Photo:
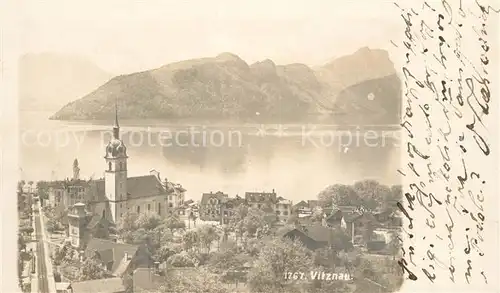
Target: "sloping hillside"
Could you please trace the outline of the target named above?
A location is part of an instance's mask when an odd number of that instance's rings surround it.
[[[281,123],[320,122],[350,123],[386,123],[398,116],[400,102],[399,83],[386,51],[362,49],[353,54],[333,61],[316,71],[303,64],[276,65],[272,60],[266,60],[250,65],[234,54],[224,53],[215,57],[190,60],[169,64],[153,70],[116,77],[82,98],[68,104],[51,118],[65,120],[108,119],[113,116],[115,99],[118,103],[122,119],[196,119],[214,121],[264,122]],[[373,92],[377,97],[373,100],[367,99],[368,92]],[[348,112],[349,119],[344,118]]]

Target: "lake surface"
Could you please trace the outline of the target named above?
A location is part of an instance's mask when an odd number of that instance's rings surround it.
[[[400,163],[399,130],[393,126],[373,126],[341,128],[331,125],[256,125],[173,124],[139,121],[120,121],[122,138],[128,149],[128,176],[147,175],[152,168],[158,170],[162,178],[182,184],[187,190],[186,197],[198,200],[203,192],[222,191],[231,195],[243,195],[245,191],[268,191],[275,189],[279,195],[297,202],[304,199],[315,199],[318,193],[329,185],[337,183],[349,184],[362,179],[375,179],[385,184],[397,184],[401,181],[397,171]],[[48,120],[50,113],[38,112],[20,112],[20,161],[23,178],[29,180],[54,180],[72,176],[72,164],[75,157],[79,160],[81,177],[102,178],[105,170],[104,149],[111,135],[112,122],[70,122]]]

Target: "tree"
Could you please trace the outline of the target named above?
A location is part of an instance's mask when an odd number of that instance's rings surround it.
[[[192,219],[194,227],[196,227],[196,223],[197,217],[193,212],[192,217]]]
[[[71,242],[65,242],[62,247],[57,247],[52,255],[52,259],[55,265],[58,265],[72,263],[79,261],[79,252],[69,243]]]
[[[131,212],[125,212],[122,216],[120,222],[119,220],[118,232],[121,233],[131,231],[138,229],[137,224],[138,214]]]
[[[356,193],[353,187],[349,185],[337,184],[326,187],[327,188],[319,193],[318,198],[321,207],[327,207],[333,205],[339,206],[355,206],[360,205],[361,201],[359,197]]]
[[[359,197],[361,201],[361,205],[365,207],[366,209],[370,210],[374,210],[378,208],[382,208],[384,200],[391,192],[390,188],[386,186],[381,184],[374,180],[365,180],[354,183],[354,189],[356,193]]]
[[[162,263],[166,261],[172,256],[181,252],[183,248],[179,245],[173,245],[169,243],[167,243],[159,248],[156,252],[156,253],[154,257],[158,262]]]
[[[219,240],[220,236],[218,235],[217,231],[213,226],[209,225],[205,225],[203,226],[198,228],[198,231],[199,239],[203,245],[204,245],[207,250],[207,252],[210,252],[210,249],[213,242]]]
[[[43,199],[47,200],[48,199],[49,191],[49,183],[46,181],[37,181],[36,185],[37,193],[41,200]]]
[[[257,231],[258,228],[262,228],[263,227],[267,224],[269,224],[269,222],[266,218],[266,214],[263,210],[252,208],[251,207],[248,211],[247,215],[243,218],[243,225],[244,229],[250,236],[254,236]]]
[[[53,218],[49,218],[45,224],[46,228],[46,229],[49,233],[53,233],[58,230],[58,224]]]
[[[403,194],[402,185],[394,185],[390,187],[390,192],[387,193],[384,198],[383,205],[383,209],[386,211],[394,211],[398,210],[397,206],[397,202],[401,202],[403,199]]]
[[[249,255],[253,257],[258,256],[258,255],[260,252],[263,245],[262,239],[258,239],[254,238],[253,239],[249,239],[245,246],[245,252]]]
[[[146,212],[138,215],[136,219],[135,227],[140,228],[142,228],[146,230],[152,230],[159,226],[160,225],[162,221],[160,217],[155,213],[150,212]]]
[[[343,229],[334,229],[333,232],[332,241],[330,242],[330,246],[332,250],[336,252],[337,254],[342,251],[349,251],[353,248],[353,244],[351,242],[351,238],[346,233]]]
[[[391,231],[391,239],[388,244],[387,247],[389,252],[393,257],[393,261],[398,256],[401,251],[402,245],[402,240],[399,239],[401,239],[399,236],[399,232],[393,231]]]
[[[28,181],[27,185],[28,184],[30,188],[30,192],[34,191],[33,190],[33,186],[34,182],[30,180],[31,181]]]
[[[319,209],[314,209],[314,210],[311,216],[311,221],[316,222],[321,222],[323,220],[324,216],[324,214],[321,208]]]
[[[20,253],[18,253],[18,278],[20,282],[20,285],[22,285],[22,276],[24,269],[24,262],[22,258]]]
[[[190,250],[196,245],[199,244],[200,238],[199,233],[196,231],[187,231],[183,236],[183,238],[182,238],[185,249],[189,251]]]
[[[212,254],[208,262],[208,266],[209,270],[215,273],[222,275],[232,271],[238,270],[243,267],[244,264],[249,260],[249,256],[243,254],[239,254],[235,246],[231,248],[225,250]]]
[[[191,220],[192,222],[195,217],[194,213],[192,212],[194,211],[190,211],[188,215],[188,229],[191,229]]]
[[[296,213],[294,213],[288,218],[287,223],[289,225],[297,225],[299,223],[299,219]]]
[[[23,236],[20,234],[18,234],[18,249],[21,251],[25,251],[26,249],[26,243]]]
[[[26,184],[25,180],[19,180],[17,186],[18,192],[22,192],[21,193],[23,192],[23,188]]]
[[[93,256],[86,258],[81,266],[80,271],[79,280],[82,281],[100,279],[102,279],[106,277],[106,272],[101,263],[101,261],[98,256],[94,255]]]
[[[164,283],[164,285],[159,288],[152,291],[147,291],[144,293],[167,293],[178,292],[201,293],[230,293],[230,290],[224,287],[224,286],[221,282],[221,277],[211,273],[206,270],[199,270],[197,273],[186,276],[182,274],[176,275],[168,280],[170,281]]]
[[[166,227],[172,231],[178,229],[185,229],[185,222],[181,220],[177,214],[172,214],[170,215],[164,219],[163,223]]]
[[[285,280],[284,274],[287,272],[309,272],[313,266],[312,258],[308,254],[308,250],[298,241],[292,242],[291,240],[276,238],[267,245],[263,247],[261,252],[258,258],[255,262],[247,277],[247,283],[253,292],[281,292],[285,289],[286,292],[292,292],[298,286],[294,286],[294,281]]]
[[[226,225],[223,225],[222,228],[222,233],[223,235],[222,240],[223,242],[227,242],[229,238],[229,233],[230,235],[231,230],[230,226]]]
[[[174,267],[194,267],[198,265],[198,263],[197,259],[193,257],[185,251],[181,252],[173,255],[168,258],[167,263]]]
[[[22,227],[20,230],[21,233],[25,233],[29,236],[31,236],[31,235],[34,231],[33,227]]]

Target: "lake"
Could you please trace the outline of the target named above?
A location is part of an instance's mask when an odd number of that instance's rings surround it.
[[[315,199],[318,193],[329,185],[337,183],[350,184],[361,179],[375,179],[385,184],[391,185],[400,183],[400,175],[396,172],[400,163],[399,130],[396,126],[339,127],[332,125],[268,125],[190,124],[143,121],[120,121],[122,139],[128,149],[128,176],[147,175],[152,168],[159,171],[162,178],[182,184],[187,189],[186,197],[198,200],[203,192],[222,191],[232,196],[243,195],[245,191],[268,191],[275,189],[278,194],[295,202],[305,199]],[[104,149],[112,133],[112,122],[73,122],[48,120],[50,113],[38,112],[20,112],[20,166],[24,180],[55,180],[72,176],[72,165],[75,158],[79,160],[81,177],[102,178],[105,170]]]

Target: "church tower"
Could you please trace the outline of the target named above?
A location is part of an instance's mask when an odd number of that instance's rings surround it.
[[[105,193],[109,203],[109,212],[105,210],[102,211],[102,216],[116,224],[121,214],[120,207],[121,202],[127,199],[127,158],[126,148],[123,142],[120,138],[120,130],[118,120],[118,110],[115,102],[115,124],[113,128],[113,136],[112,138],[106,147],[105,161],[106,165],[105,178]]]

